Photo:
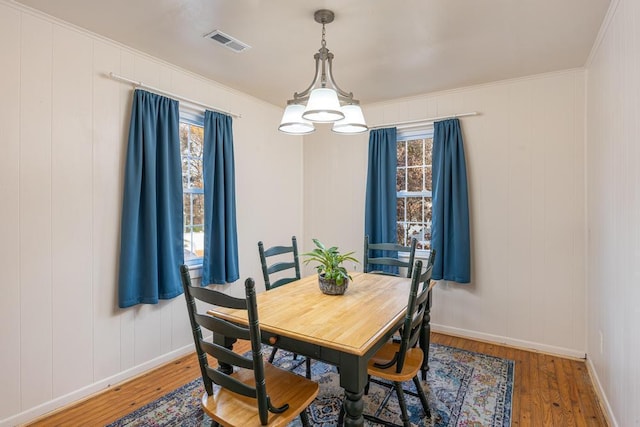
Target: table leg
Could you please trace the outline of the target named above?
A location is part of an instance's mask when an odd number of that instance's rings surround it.
[[[233,345],[237,340],[233,338],[228,338],[228,337],[217,334],[214,333],[213,338],[213,342],[217,344],[225,347],[231,350],[233,349]],[[233,373],[233,366],[229,364],[219,362],[218,370],[226,374],[230,374]]]
[[[368,380],[367,369],[367,364],[365,358],[348,355],[344,355],[340,364],[340,384],[345,391],[345,398],[343,402],[344,416],[344,426],[349,427],[359,427],[364,425],[364,419],[363,414],[364,404],[363,400],[364,390]]]
[[[429,290],[427,299],[420,337],[419,336],[421,350],[423,350],[424,356],[421,369],[422,375],[422,380],[426,380],[427,376],[427,372],[429,368],[428,363],[429,354],[430,336],[431,327],[430,326],[430,311],[432,303],[432,292],[433,291]]]
[[[343,403],[344,409],[344,427],[359,426],[363,426],[364,422],[363,413],[364,403],[362,399],[364,392],[355,393],[345,390],[345,398]]]

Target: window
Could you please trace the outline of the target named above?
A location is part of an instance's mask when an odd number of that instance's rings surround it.
[[[430,251],[432,207],[432,161],[433,129],[416,132],[398,133],[397,146],[397,243],[409,247],[412,238],[417,238],[417,251],[424,251],[419,255],[426,255],[426,251]]]
[[[187,115],[181,112],[179,133],[182,164],[183,204],[183,227],[184,253],[185,263],[190,264],[201,263],[204,249],[204,196],[203,173],[203,144],[204,140],[203,117]]]

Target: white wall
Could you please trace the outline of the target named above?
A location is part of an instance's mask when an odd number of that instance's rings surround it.
[[[241,281],[224,287],[231,293],[243,294],[245,277],[261,278],[256,241],[286,243],[292,234],[302,235],[302,138],[283,135],[276,130],[282,109],[232,90],[125,47],[0,0],[0,147],[0,282],[2,286],[0,312],[0,425],[12,425],[29,419],[192,350],[193,345],[183,298],[121,310],[117,306],[117,274],[123,169],[132,87],[105,77],[109,71],[243,115],[234,121],[238,228]]]
[[[436,330],[584,358],[586,348],[585,339],[584,97],[585,93],[584,70],[570,70],[561,72],[508,81],[366,106],[365,115],[370,125],[476,111],[482,115],[461,119],[466,149],[469,185],[472,246],[472,284],[442,283],[435,289],[432,322]],[[347,250],[356,250],[362,260],[368,136],[340,136],[324,128],[304,138],[305,207],[305,250],[311,246],[310,237],[316,237]]]
[[[640,2],[633,0],[619,0],[612,3],[600,40],[595,46],[588,65],[587,130],[587,166],[588,262],[587,349],[590,368],[595,373],[599,388],[614,425],[627,426],[640,425],[640,264],[640,15]]]

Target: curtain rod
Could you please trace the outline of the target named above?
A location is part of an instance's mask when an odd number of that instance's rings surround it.
[[[195,106],[206,109],[222,113],[227,114],[235,118],[240,118],[243,117],[239,114],[223,110],[219,108],[209,106],[209,105],[177,95],[173,93],[169,92],[147,85],[140,81],[136,81],[119,75],[111,72],[107,75],[112,79],[132,84],[135,86],[142,88],[147,89],[158,94],[167,96],[192,105]]]
[[[389,127],[395,127],[399,129],[403,129],[408,128],[428,125],[432,125],[435,121],[440,120],[462,117],[473,116],[481,114],[477,112],[469,112],[467,113],[463,113],[451,115],[435,117],[423,119],[407,121],[392,123],[382,124],[369,127],[369,130],[371,130]]]

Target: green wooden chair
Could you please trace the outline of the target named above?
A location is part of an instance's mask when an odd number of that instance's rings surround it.
[[[380,266],[392,266],[406,269],[406,277],[411,277],[414,263],[417,240],[413,238],[410,246],[404,246],[394,243],[369,243],[369,235],[365,235],[364,242],[363,271],[366,273],[391,274],[380,270]],[[404,260],[397,257],[398,253],[408,253],[408,260]]]
[[[265,287],[267,291],[300,279],[301,278],[296,236],[292,236],[290,246],[275,246],[265,249],[262,241],[258,241],[258,246]],[[306,366],[306,377],[311,379],[311,360],[307,357],[305,362]],[[268,360],[272,364],[278,349],[274,345]],[[297,355],[292,355],[296,359]]]
[[[402,327],[402,333],[400,342],[389,341],[374,354],[368,363],[368,372],[371,382],[379,382],[378,377],[392,382],[397,395],[404,427],[412,426],[409,419],[405,397],[405,392],[402,387],[402,383],[411,380],[414,384],[420,401],[427,417],[431,417],[430,411],[426,396],[418,377],[424,357],[424,353],[418,344],[422,328],[424,315],[426,311],[432,269],[432,265],[422,272],[422,261],[418,260],[415,264],[412,274],[411,288],[409,293],[407,309]],[[365,414],[364,418],[378,424],[394,426],[396,425],[369,414]],[[341,409],[339,423],[341,423],[345,412]]]
[[[310,426],[306,409],[318,394],[319,389],[318,384],[294,373],[274,366],[263,361],[261,339],[254,281],[249,277],[245,282],[246,298],[235,298],[211,289],[192,286],[188,267],[184,264],[180,268],[182,282],[194,339],[205,390],[201,402],[203,410],[213,419],[212,425],[235,426],[243,427],[256,425],[285,426],[296,417],[300,416],[303,426]],[[196,300],[217,306],[247,310],[249,323],[247,328],[196,310]],[[230,339],[242,339],[251,341],[251,355],[247,357],[234,352],[228,348],[215,342],[205,341],[202,336],[202,328]],[[218,360],[225,368],[213,369],[208,365],[208,355]]]
[[[424,358],[421,369],[422,373],[422,379],[427,380],[427,372],[429,368],[428,363],[429,356],[430,336],[431,329],[430,324],[431,317],[430,316],[430,312],[432,305],[432,290],[429,290],[425,310],[423,322],[423,332],[420,338],[420,346],[423,350],[424,354]],[[431,249],[429,257],[426,265],[426,269],[432,269],[434,264],[436,253],[436,249]]]

